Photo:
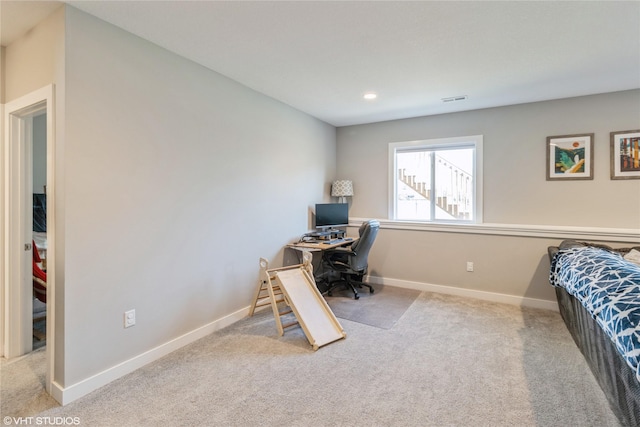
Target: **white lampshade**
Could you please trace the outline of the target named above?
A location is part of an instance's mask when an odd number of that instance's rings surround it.
[[[353,196],[354,194],[353,188],[353,184],[351,180],[337,180],[332,183],[331,196],[341,197],[348,196]]]

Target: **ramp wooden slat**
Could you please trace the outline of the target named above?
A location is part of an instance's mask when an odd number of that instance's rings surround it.
[[[270,284],[268,279],[274,280],[272,279],[276,277],[267,277],[268,273],[267,271],[268,261],[264,259],[260,260],[261,269],[260,273],[259,284],[256,290],[249,312],[250,318],[255,313],[255,309],[272,303],[271,293],[275,298],[276,304],[285,300],[282,292],[278,286]],[[272,287],[271,292],[269,289],[270,285]]]
[[[285,296],[280,287],[276,282],[276,276],[271,273],[279,269],[268,270],[268,260],[264,258],[260,258],[260,272],[259,283],[251,306],[249,312],[249,317],[254,315],[256,308],[268,305],[271,305],[276,323],[277,330],[281,336],[284,334],[284,329],[298,324],[298,322],[290,322],[283,325],[281,317],[287,315],[293,311],[285,308],[282,312],[278,306],[279,303],[283,303],[288,306],[288,304],[285,300]]]

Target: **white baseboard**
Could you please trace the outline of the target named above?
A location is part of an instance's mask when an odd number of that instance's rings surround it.
[[[520,306],[525,306],[535,308],[546,309],[554,311],[559,311],[557,301],[553,301],[496,293],[439,285],[395,279],[373,276],[368,276],[367,281],[374,284],[386,285],[417,290],[465,297]]]
[[[246,307],[222,318],[196,329],[148,351],[72,385],[64,388],[54,381],[50,395],[62,405],[66,405],[115,380],[140,368],[178,349],[242,319],[248,315],[249,307]]]

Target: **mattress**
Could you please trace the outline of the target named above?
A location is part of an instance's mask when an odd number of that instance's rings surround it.
[[[598,324],[613,343],[625,361],[634,372],[636,378],[640,383],[640,266],[628,261],[619,253],[596,247],[585,246],[562,249],[557,252],[551,261],[550,282],[553,286],[565,288],[568,293],[576,298]]]

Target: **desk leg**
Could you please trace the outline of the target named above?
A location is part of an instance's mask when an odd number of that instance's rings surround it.
[[[304,252],[308,252],[312,253],[312,263],[315,283],[317,287],[322,294],[327,288],[324,278],[324,274],[322,266],[322,251],[313,249],[286,247],[284,253],[283,262],[284,266],[301,264],[303,262],[302,253]]]

